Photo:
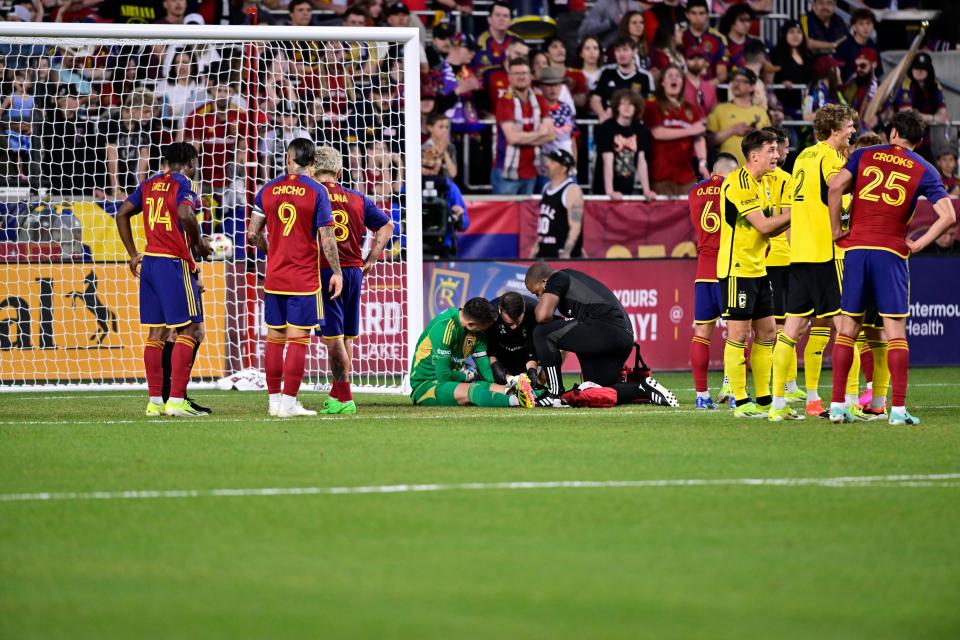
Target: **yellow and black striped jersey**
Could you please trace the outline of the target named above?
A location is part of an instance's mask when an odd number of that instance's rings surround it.
[[[763,212],[767,216],[771,215],[766,209],[765,189],[745,168],[741,167],[727,176],[721,187],[721,196],[722,218],[719,250],[717,264],[717,277],[722,278],[731,276],[748,277],[760,277],[766,275],[765,258],[769,243],[767,236],[760,233],[745,217],[755,211]]]
[[[829,179],[843,168],[845,161],[843,154],[825,142],[819,142],[800,153],[795,162],[791,183],[792,190],[790,256],[790,263],[819,263],[834,259],[834,246],[827,197]]]
[[[791,174],[778,167],[778,168],[764,176],[761,181],[764,187],[769,209],[773,216],[781,214],[783,209],[791,207],[792,195],[790,188]],[[766,257],[766,266],[771,267],[787,266],[790,262],[790,243],[786,232],[769,238],[769,251]]]

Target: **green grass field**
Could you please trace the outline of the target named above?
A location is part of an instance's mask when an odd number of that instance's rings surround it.
[[[279,420],[265,417],[266,394],[197,391],[194,396],[216,408],[216,415],[197,420],[145,419],[141,392],[0,394],[0,638],[553,638],[960,638],[960,429],[957,422],[960,369],[914,370],[909,405],[924,423],[912,428],[877,423],[836,426],[820,420],[775,425],[762,421],[735,421],[729,411],[694,413],[688,374],[659,376],[680,395],[684,408],[629,407],[606,410],[543,410],[415,409],[399,396],[360,397],[361,414],[350,418]],[[623,486],[574,487],[497,485],[492,482],[659,481]],[[412,489],[328,490],[418,484],[440,485]],[[303,403],[316,406],[322,396],[308,392]],[[829,371],[820,393],[828,395]]]

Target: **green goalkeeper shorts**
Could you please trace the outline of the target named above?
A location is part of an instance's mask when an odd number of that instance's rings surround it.
[[[454,394],[455,390],[463,382],[445,382],[441,383],[434,380],[427,380],[423,381],[413,381],[413,390],[411,394],[411,399],[413,404],[423,406],[459,406]]]

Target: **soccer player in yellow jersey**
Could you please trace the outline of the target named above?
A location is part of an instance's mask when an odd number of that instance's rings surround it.
[[[774,301],[774,313],[778,336],[781,334],[786,315],[787,282],[790,259],[789,231],[770,237],[770,247],[766,259],[767,272],[772,286]],[[776,127],[767,127],[763,130],[772,132],[777,136],[779,156],[776,169],[764,176],[763,180],[770,209],[775,216],[790,208],[792,193],[789,183],[793,176],[783,168],[790,151],[789,137],[783,129]],[[797,371],[796,352],[794,356],[791,367],[787,372],[785,394],[788,402],[799,402],[805,400],[806,394],[796,385]]]
[[[774,217],[767,207],[765,190],[761,183],[763,176],[774,169],[779,155],[776,135],[766,131],[754,131],[745,136],[740,146],[747,163],[726,177],[721,187],[721,236],[717,262],[717,271],[724,303],[723,317],[727,320],[727,339],[724,352],[724,368],[731,385],[736,404],[734,414],[738,418],[766,418],[770,403],[770,384],[771,358],[776,335],[772,293],[765,265],[770,236],[781,233],[790,223],[790,212]],[[746,392],[746,365],[744,353],[751,329],[756,333],[750,356],[757,403],[752,402]]]
[[[782,334],[778,337],[774,355],[773,390],[774,397],[769,419],[777,422],[787,419],[801,419],[805,417],[787,406],[785,396],[786,375],[795,356],[796,341],[808,323],[812,324],[805,357],[805,372],[807,387],[807,401],[806,414],[827,417],[817,390],[823,351],[830,339],[830,326],[839,320],[840,302],[840,280],[827,201],[828,181],[841,170],[845,162],[844,152],[856,130],[857,113],[848,107],[837,105],[826,105],[817,111],[814,121],[814,131],[819,142],[800,153],[795,162],[791,183],[792,193],[791,211],[791,251],[788,281],[787,315]]]

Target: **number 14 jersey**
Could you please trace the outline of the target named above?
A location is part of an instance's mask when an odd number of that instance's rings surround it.
[[[196,211],[199,207],[198,198],[192,187],[191,181],[185,176],[176,172],[164,172],[142,182],[127,200],[135,207],[135,211],[143,211],[146,243],[144,254],[148,255],[181,259],[187,263],[191,272],[196,269],[177,211],[179,204],[188,204]]]

